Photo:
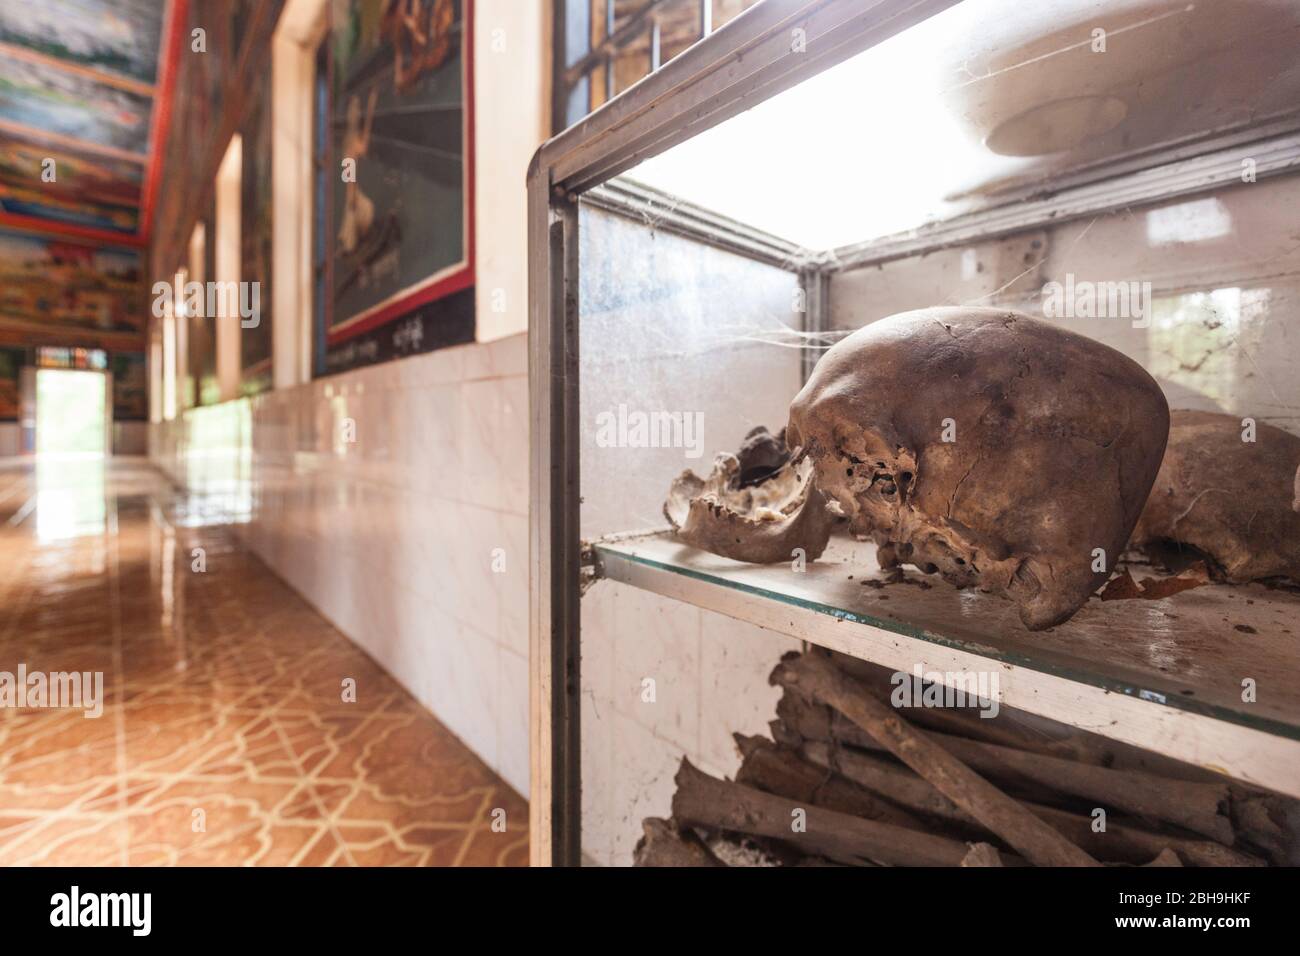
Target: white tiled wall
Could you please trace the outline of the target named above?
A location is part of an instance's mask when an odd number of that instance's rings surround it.
[[[526,796],[528,783],[527,388],[525,335],[443,350],[263,394],[253,399],[187,411],[183,419],[154,427],[150,454],[195,495],[196,507],[214,508],[245,523],[236,526],[252,550],[394,676],[507,781]],[[348,420],[354,422],[355,442],[345,441]]]
[[[772,631],[610,581],[600,581],[583,598],[583,692],[582,696],[583,852],[588,860],[601,865],[630,866],[644,817],[669,817],[675,774],[683,757],[715,776],[733,776],[740,760],[732,734],[766,734],[780,695],[765,679],[785,652],[800,649],[800,642]],[[647,677],[654,679],[654,700],[646,700],[641,682]]]

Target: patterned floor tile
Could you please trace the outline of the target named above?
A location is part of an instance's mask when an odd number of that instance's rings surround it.
[[[110,520],[75,537],[42,540],[37,510],[0,530],[0,672],[103,672],[102,715],[92,719],[71,708],[0,708],[0,865],[526,866],[527,805],[386,673],[242,547],[229,528],[185,519],[186,504],[160,475],[140,464],[114,463],[102,483],[89,483],[87,493],[104,495]],[[204,547],[210,569],[200,576],[188,572],[189,555]],[[343,700],[343,678],[356,681],[357,701]],[[28,472],[27,497],[35,495],[36,474]]]

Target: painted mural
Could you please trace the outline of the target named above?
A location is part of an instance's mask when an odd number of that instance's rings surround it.
[[[20,370],[27,361],[28,349],[15,347],[0,347],[0,421],[13,421],[19,419],[20,403]]]
[[[148,379],[145,352],[115,352],[109,358],[109,369],[112,373],[113,405],[113,419],[120,421],[146,421],[148,417]]]
[[[106,248],[45,236],[0,230],[0,345],[73,345],[91,348],[130,349],[142,346],[148,310],[141,278],[141,256],[134,250]]]
[[[143,154],[147,149],[153,100],[148,96],[102,82],[83,74],[64,70],[46,63],[17,58],[11,52],[0,53],[0,120],[29,129],[40,130],[100,147],[105,147],[127,153]]]
[[[242,179],[258,191],[255,196],[241,195],[241,273],[250,281],[258,281],[261,318],[258,328],[241,330],[242,389],[249,393],[266,387],[270,381],[269,283],[270,261],[270,116],[261,112],[261,104],[269,95],[271,37],[282,0],[190,0],[181,32],[188,42],[193,30],[203,28],[207,50],[202,56],[181,55],[175,82],[175,114],[163,150],[163,163],[169,188],[159,194],[152,234],[154,248],[184,251],[196,222],[205,220],[212,237],[214,177],[231,135],[238,132],[244,140]],[[189,327],[186,396],[201,405],[219,401],[212,322],[191,322]],[[213,242],[205,244],[205,275],[214,276]],[[154,262],[164,280],[184,262]]]
[[[155,137],[154,118],[170,91],[159,88],[164,60],[177,57],[179,34],[164,35],[174,0],[0,0],[0,216],[6,223],[113,243],[119,236],[139,240],[149,224],[150,185],[146,173]],[[46,170],[41,162],[54,159],[54,168]]]
[[[470,249],[471,204],[469,190],[468,27],[460,0],[398,0],[382,3],[359,0],[334,0],[331,45],[333,82],[329,92],[332,215],[328,234],[332,250],[332,295],[325,337],[325,371],[334,371],[473,338],[473,309],[464,302],[473,282]]]
[[[179,59],[174,91],[175,113],[169,135],[162,147],[167,182],[175,187],[159,194],[154,231],[158,247],[183,248],[192,225],[196,202],[211,194],[213,177],[233,126],[230,117],[241,101],[227,95],[227,85],[242,83],[238,68],[241,54],[233,37],[234,6],[229,0],[189,0],[188,19],[181,33],[188,39],[198,27],[204,30],[206,50],[202,55],[182,55]]]
[[[129,233],[138,230],[143,176],[142,164],[67,149],[0,132],[0,210],[15,215],[32,216],[75,225]]]
[[[20,47],[82,67],[152,84],[158,71],[158,38],[162,29],[165,0],[40,0],[32,3],[7,3],[0,6],[0,42]]]

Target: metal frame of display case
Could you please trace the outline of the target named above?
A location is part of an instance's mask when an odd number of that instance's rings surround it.
[[[580,605],[584,575],[607,577],[888,665],[900,660],[908,637],[859,621],[861,640],[845,639],[843,618],[810,606],[791,611],[783,629],[755,609],[765,600],[760,589],[728,588],[706,575],[676,572],[625,549],[589,546],[580,539],[578,201],[631,212],[656,198],[641,187],[613,180],[633,166],[955,5],[960,0],[766,0],[741,15],[537,150],[528,172],[530,449],[530,644],[531,858],[534,865],[577,865],[581,862]],[[1257,178],[1300,169],[1300,122],[1294,116],[1264,120],[1248,131],[1217,131],[1072,174],[1043,189],[897,236],[820,254],[809,252],[689,204],[675,203],[672,214],[656,217],[656,225],[764,261],[777,261],[799,274],[807,293],[806,329],[823,329],[828,276],[838,271],[1196,192],[1239,181],[1242,158],[1253,159]],[[1010,683],[1021,691],[1009,706],[1044,700],[1034,711],[1075,723],[1108,695],[1107,714],[1122,722],[1161,705],[1038,671]],[[1286,759],[1300,762],[1300,742],[1234,725],[1263,763]],[[960,668],[990,659],[951,647],[943,659]],[[1211,716],[1201,716],[1212,733],[1222,734]]]

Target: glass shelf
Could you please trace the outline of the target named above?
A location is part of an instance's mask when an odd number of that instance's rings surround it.
[[[908,567],[903,581],[887,583],[876,565],[874,545],[836,536],[820,559],[796,573],[790,565],[747,565],[686,547],[665,533],[599,541],[595,549],[601,576],[659,593],[882,664],[910,671],[915,661],[940,670],[998,667],[1002,676],[1003,702],[1183,759],[1230,772],[1300,796],[1300,656],[1295,653],[1300,616],[1300,593],[1254,585],[1239,587],[1207,585],[1158,600],[1092,600],[1067,623],[1039,633],[1026,630],[1009,600],[955,587]],[[1255,681],[1255,702],[1243,702],[1243,680]],[[1281,768],[1264,765],[1275,758],[1290,765]]]

